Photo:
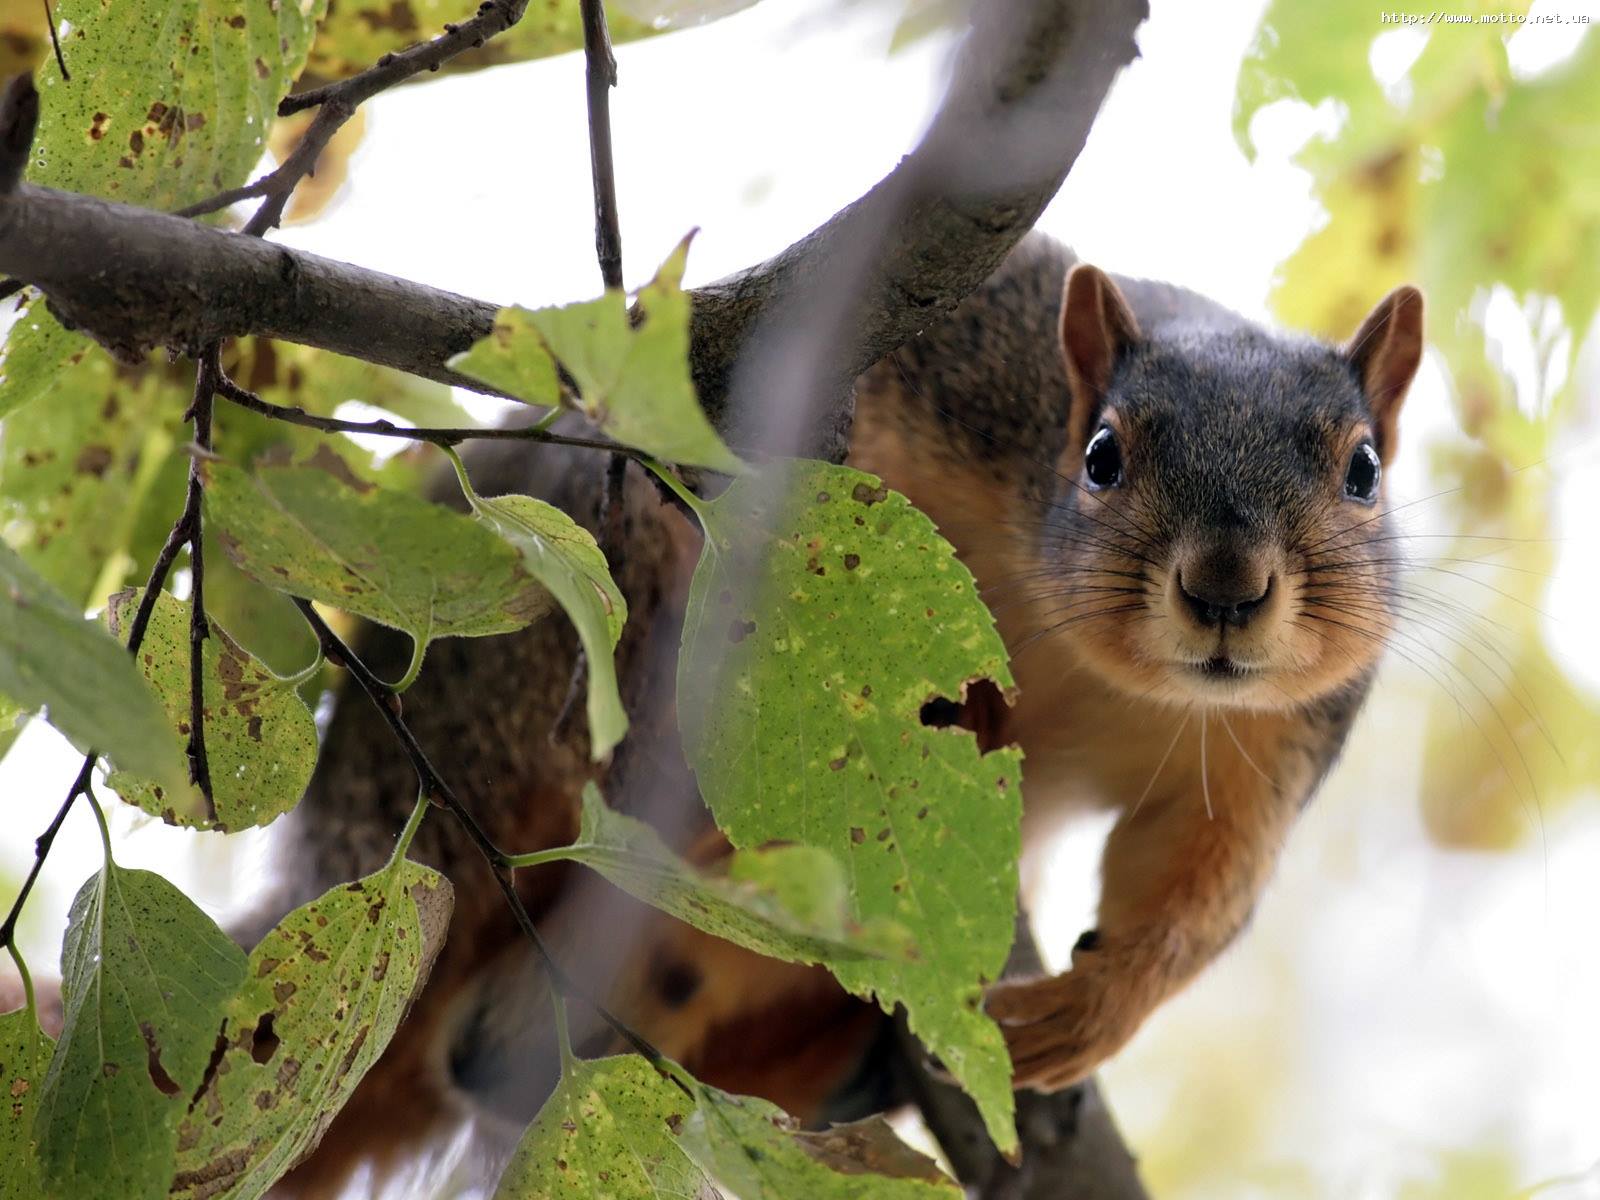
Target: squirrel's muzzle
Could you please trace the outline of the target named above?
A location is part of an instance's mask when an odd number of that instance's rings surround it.
[[[1176,597],[1182,609],[1195,622],[1206,629],[1243,628],[1264,609],[1272,594],[1275,579],[1265,565],[1234,551],[1224,550],[1188,556],[1175,571]]]

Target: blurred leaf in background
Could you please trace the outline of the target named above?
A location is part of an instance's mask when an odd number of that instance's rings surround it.
[[[1467,3],[1451,12],[1493,18],[1483,23],[1410,25],[1383,22],[1371,7],[1308,0],[1272,0],[1242,66],[1236,95],[1235,135],[1253,158],[1252,118],[1280,100],[1331,106],[1339,118],[1336,133],[1311,139],[1294,159],[1311,174],[1327,219],[1281,267],[1272,302],[1285,323],[1330,338],[1346,338],[1372,303],[1400,281],[1420,284],[1428,298],[1430,339],[1448,379],[1462,434],[1430,449],[1429,498],[1396,514],[1403,537],[1394,546],[1412,565],[1398,602],[1405,623],[1392,648],[1432,683],[1421,804],[1429,832],[1443,845],[1504,850],[1540,827],[1547,812],[1600,781],[1600,760],[1591,731],[1600,726],[1600,703],[1568,677],[1541,621],[1540,598],[1558,555],[1550,536],[1557,489],[1578,464],[1572,451],[1588,421],[1572,371],[1600,299],[1600,146],[1593,117],[1600,111],[1600,36],[1573,25],[1573,54],[1537,74],[1514,71],[1506,44],[1527,4]],[[1520,322],[1534,345],[1533,370],[1512,371],[1502,345]],[[1401,62],[1410,53],[1410,66],[1379,78],[1374,62]]]

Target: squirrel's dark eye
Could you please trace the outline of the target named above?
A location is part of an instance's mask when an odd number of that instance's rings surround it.
[[[1114,431],[1108,427],[1101,427],[1091,439],[1085,453],[1085,473],[1091,488],[1098,489],[1118,486],[1122,481],[1123,466],[1121,453]]]
[[[1351,457],[1344,484],[1344,492],[1347,497],[1366,503],[1372,503],[1376,499],[1381,472],[1378,455],[1370,443],[1364,442],[1357,446]]]

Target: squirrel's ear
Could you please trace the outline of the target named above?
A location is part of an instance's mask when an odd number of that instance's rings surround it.
[[[1142,337],[1135,318],[1117,287],[1105,273],[1092,266],[1083,263],[1074,267],[1067,278],[1062,308],[1060,334],[1071,398],[1069,439],[1071,446],[1082,447],[1096,419],[1120,355]]]
[[[1383,463],[1391,461],[1397,446],[1398,418],[1403,399],[1419,365],[1423,349],[1423,297],[1416,287],[1400,286],[1390,293],[1371,311],[1345,349],[1345,355],[1354,368],[1373,415],[1377,434],[1377,450]]]

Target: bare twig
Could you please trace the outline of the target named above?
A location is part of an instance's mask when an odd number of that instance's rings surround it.
[[[591,167],[594,197],[596,250],[604,287],[609,290],[623,286],[620,230],[618,217],[609,110],[609,91],[617,82],[617,65],[613,54],[602,0],[580,0],[586,60],[586,88]]]
[[[190,712],[187,752],[191,782],[200,790],[210,819],[215,821],[216,811],[205,739],[204,654],[203,643],[211,635],[205,609],[202,499],[203,495],[202,461],[211,451],[213,403],[218,381],[222,376],[218,346],[209,347],[197,361],[195,390],[186,418],[192,422],[195,452],[190,459],[186,498],[191,577],[189,654]]]
[[[484,858],[521,932],[528,938],[553,984],[566,995],[584,1000],[619,1037],[653,1064],[662,1061],[662,1053],[618,1018],[566,974],[556,962],[515,887],[509,857],[499,849],[433,765],[403,719],[399,696],[377,676],[349,649],[306,599],[291,597],[317,639],[324,657],[332,664],[344,667],[377,709],[403,749],[417,777],[422,792],[454,817]]]
[[[44,9],[45,18],[55,59],[62,76],[63,81],[70,81],[71,77],[65,61],[59,39],[57,26],[48,0],[42,0]]]
[[[607,440],[557,434],[531,426],[515,427],[406,427],[383,418],[370,421],[357,421],[314,415],[299,407],[274,404],[245,389],[224,375],[217,382],[217,392],[234,404],[273,419],[328,433],[350,433],[397,438],[444,446],[453,446],[471,440],[522,441],[606,451],[629,457],[649,457],[642,452]]]

